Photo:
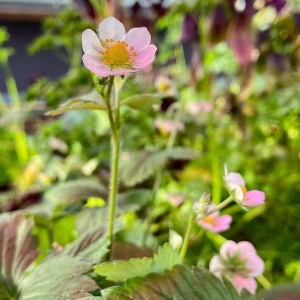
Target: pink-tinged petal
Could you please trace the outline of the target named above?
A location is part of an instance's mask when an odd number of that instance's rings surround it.
[[[225,179],[227,182],[231,182],[235,183],[240,186],[245,186],[245,182],[242,176],[241,175],[241,174],[233,172],[231,172],[226,175]]]
[[[217,232],[222,232],[228,230],[232,221],[232,217],[228,215],[226,215],[218,217],[216,224],[214,228],[214,232],[219,233]]]
[[[100,76],[105,77],[112,75],[115,76],[124,75],[128,73],[138,72],[138,70],[134,70],[122,69],[111,70],[111,68],[102,62],[100,61],[100,57],[87,54],[84,54],[82,58],[84,64],[86,68],[93,72],[95,74]]]
[[[218,255],[214,255],[216,256],[213,256],[210,262],[209,266],[209,270],[215,274],[218,275],[222,274],[221,273],[224,269],[224,265],[222,264]]]
[[[265,196],[264,192],[262,192],[257,190],[253,190],[248,192],[247,192],[245,196],[242,204],[243,206],[247,206],[251,207],[260,205],[264,204]]]
[[[95,55],[99,55],[99,51],[103,49],[101,46],[100,40],[99,39],[95,32],[90,29],[86,29],[82,34],[82,47],[85,54]]]
[[[261,275],[264,271],[264,263],[262,259],[257,255],[256,254],[252,254],[251,256],[250,254],[245,265],[245,269],[247,270],[249,276],[257,277],[257,276]]]
[[[232,282],[233,284],[236,288],[239,293],[241,293],[242,289],[246,289],[253,294],[255,293],[257,286],[257,284],[254,278],[252,277],[244,277],[238,274],[235,274],[232,279]]]
[[[233,241],[229,240],[225,242],[220,249],[220,255],[223,259],[227,259],[228,257],[232,257],[238,250],[237,244]]]
[[[248,256],[248,255],[253,253],[256,254],[256,250],[252,243],[251,243],[247,241],[242,241],[237,244],[238,250],[239,248],[240,257],[242,257],[243,258]]]
[[[151,64],[154,60],[156,51],[157,51],[157,47],[156,46],[151,44],[152,45],[150,45],[142,51],[136,54],[138,55],[134,58],[135,60],[136,61],[132,64],[134,68],[139,68],[137,69],[143,68]]]
[[[123,24],[120,21],[113,17],[109,17],[105,19],[99,24],[98,30],[100,39],[105,42],[107,38],[108,39],[113,39],[115,42],[124,40],[125,36],[125,28]]]
[[[110,67],[101,62],[100,57],[101,56],[97,56],[86,54],[84,54],[82,58],[83,62],[83,63],[87,69],[100,76],[106,77],[107,75],[108,77],[108,72],[110,71]]]
[[[125,37],[125,41],[129,46],[130,47],[134,47],[134,52],[138,52],[146,47],[150,45],[151,40],[151,36],[147,28],[143,27],[141,28],[133,28],[129,30]]]

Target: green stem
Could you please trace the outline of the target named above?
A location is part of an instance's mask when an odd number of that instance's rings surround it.
[[[187,250],[190,237],[193,226],[196,219],[200,220],[217,211],[219,211],[225,207],[229,204],[234,200],[231,195],[229,197],[218,205],[212,210],[202,216],[203,217],[197,218],[197,214],[193,212],[190,216],[187,229],[185,234],[181,250],[180,255],[182,260],[185,257]]]
[[[189,218],[188,226],[185,234],[181,250],[180,255],[181,259],[183,260],[185,257],[187,250],[190,237],[193,226],[196,218],[196,214],[194,213],[192,213]]]
[[[107,90],[105,97],[105,101],[106,105],[112,134],[111,143],[111,150],[112,154],[111,163],[110,186],[109,197],[109,213],[108,230],[107,235],[110,242],[110,249],[112,249],[113,241],[114,230],[115,214],[117,203],[118,178],[119,161],[120,151],[120,145],[119,122],[119,104],[118,93],[116,93],[115,98],[115,116],[113,116],[113,111],[111,105],[111,95],[114,78],[112,76],[109,80]],[[111,252],[110,250],[109,256],[111,256]]]
[[[272,285],[271,284],[268,280],[264,275],[261,275],[257,277],[256,278],[265,289],[267,289],[271,288]]]
[[[225,207],[229,204],[234,200],[232,197],[233,196],[229,196],[226,200],[223,201],[213,209],[211,210],[206,214],[200,218],[197,219],[200,220],[213,213],[217,211],[219,211]]]
[[[120,143],[119,139],[115,140],[116,139],[112,138],[112,150],[111,171],[110,184],[109,205],[109,215],[108,234],[108,238],[110,241],[110,248],[112,249],[113,240],[114,228],[115,213],[117,201],[118,178],[118,176],[119,156],[120,150]]]
[[[22,122],[17,121],[16,126],[15,132],[13,134],[15,149],[18,159],[18,160],[22,165],[28,162],[29,157],[26,134],[24,130],[24,126]],[[13,109],[20,112],[21,106],[21,102],[16,82],[13,75],[10,67],[8,63],[6,63],[2,66],[5,77],[5,81],[10,100],[12,104]]]

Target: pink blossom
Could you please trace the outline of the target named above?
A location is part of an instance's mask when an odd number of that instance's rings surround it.
[[[173,206],[178,207],[183,203],[186,197],[184,194],[180,193],[175,193],[175,192],[173,193],[169,193],[165,195],[165,200],[166,200],[172,204]]]
[[[225,165],[225,175],[224,179],[226,184],[226,186],[229,192],[234,198],[237,202],[243,206],[250,207],[257,206],[263,204],[264,204],[265,196],[264,192],[258,190],[254,190],[248,191],[247,190],[245,186],[245,182],[243,178],[240,173],[230,172],[228,174],[227,168]]]
[[[232,216],[228,215],[219,216],[219,211],[210,214],[203,218],[202,219],[200,214],[200,219],[198,220],[198,224],[205,229],[216,233],[225,231],[229,229],[232,221]],[[212,204],[211,204],[208,210],[208,213],[214,209],[216,205]]]
[[[188,106],[188,110],[190,114],[195,115],[196,115],[202,112],[207,113],[211,111],[212,111],[213,107],[212,104],[206,101],[197,101],[192,103]]]
[[[166,133],[170,133],[174,131],[183,131],[184,129],[185,128],[183,123],[179,121],[176,121],[164,119],[156,119],[155,122],[155,127],[157,127],[161,132]]]
[[[84,53],[82,59],[85,67],[94,73],[102,77],[122,75],[129,73],[137,72],[141,69],[149,65],[154,61],[156,49],[156,45],[150,44],[151,38],[149,31],[145,27],[137,28],[133,28],[126,33],[124,25],[119,21],[113,17],[108,17],[99,24],[98,31],[99,38],[96,33],[90,29],[85,30],[82,35],[82,45]]]
[[[223,244],[220,250],[220,254],[215,256],[211,259],[209,267],[210,271],[214,273],[218,276],[225,275],[233,284],[240,293],[243,288],[248,289],[251,293],[255,293],[257,285],[254,278],[262,274],[264,270],[264,263],[260,257],[258,256],[254,247],[250,242],[246,241],[236,243],[230,240]]]

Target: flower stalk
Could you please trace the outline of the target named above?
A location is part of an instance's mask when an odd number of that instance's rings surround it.
[[[110,249],[112,249],[113,241],[115,214],[117,203],[118,176],[119,163],[120,149],[120,144],[119,121],[119,103],[118,94],[116,91],[114,102],[115,105],[114,110],[111,105],[112,101],[111,100],[112,90],[115,76],[111,76],[108,81],[106,94],[104,94],[104,98],[106,105],[112,136],[111,137],[111,151],[112,155],[111,160],[110,186],[109,191],[109,216],[107,236],[110,242]],[[99,93],[103,95],[103,89],[96,85],[96,88]]]
[[[181,249],[180,254],[181,259],[184,259],[187,251],[191,233],[196,219],[199,220],[203,219],[208,216],[217,211],[219,211],[225,207],[229,204],[234,200],[232,196],[229,196],[229,197],[214,208],[210,210],[206,213],[204,214],[200,217],[194,212],[190,215],[188,223],[188,226],[186,231]]]

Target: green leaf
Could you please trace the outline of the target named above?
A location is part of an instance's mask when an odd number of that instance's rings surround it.
[[[163,167],[166,162],[170,159],[181,160],[189,160],[194,159],[200,156],[199,152],[194,150],[180,147],[173,147],[175,148],[162,150],[158,152],[152,152],[142,151],[131,154],[129,158],[120,162],[120,175],[121,179],[126,186],[133,186],[145,180],[155,173],[159,168]]]
[[[48,299],[55,300],[86,299],[92,296],[88,291],[92,291],[98,289],[98,287],[94,281],[89,277],[83,274],[92,269],[92,263],[84,261],[79,258],[64,256],[57,256],[45,261],[35,268],[23,281],[20,287],[20,294],[18,298],[20,300],[35,300]]]
[[[54,205],[57,205],[63,203],[72,203],[84,200],[90,197],[94,197],[107,198],[107,192],[105,188],[101,183],[94,181],[86,179],[79,179],[81,180],[76,180],[60,183],[54,186],[47,191],[44,196],[46,201]]]
[[[60,107],[55,110],[53,110],[46,113],[47,114],[45,115],[54,116],[70,111],[79,110],[106,110],[106,105],[105,103],[97,91],[93,90],[93,91],[85,95],[78,97],[72,98],[67,101],[59,106]]]
[[[108,280],[115,281],[124,281],[129,278],[134,277],[145,276],[150,273],[157,272],[159,273],[171,268],[175,265],[182,262],[179,255],[169,244],[166,244],[162,247],[160,247],[157,254],[155,254],[153,258],[133,258],[127,261],[117,261],[105,263],[99,265],[94,268],[97,274],[107,277]]]
[[[93,208],[94,207],[101,207],[105,206],[106,202],[106,201],[101,198],[97,197],[89,197],[87,200],[87,204],[86,202],[85,207]]]
[[[124,286],[120,287],[113,287],[102,290],[102,295],[105,300],[141,299],[146,300],[162,300],[169,299],[184,300],[188,299],[199,300],[238,300],[242,299],[249,300],[256,300],[249,292],[244,292],[244,296],[239,296],[236,290],[227,280],[224,286],[222,281],[205,269],[195,267],[189,268],[184,265],[177,265],[171,270],[166,271],[164,274],[150,274],[143,278],[132,278],[125,282]]]
[[[109,241],[105,235],[105,232],[101,229],[97,228],[95,229],[89,230],[67,246],[61,254],[62,255],[77,256],[85,258],[94,263],[99,263],[104,255],[108,253]]]
[[[18,285],[22,279],[26,270],[29,268],[38,256],[37,244],[37,240],[32,236],[31,232],[33,228],[33,220],[30,218],[26,219],[24,215],[19,213],[17,214],[2,214],[0,217],[0,291],[0,299],[12,299],[18,291]]]
[[[300,283],[291,283],[289,284],[282,284],[275,286],[274,286],[269,290],[264,291],[259,293],[256,297],[257,300],[285,300],[283,299],[290,300],[295,300],[300,299]]]
[[[176,250],[174,250],[170,244],[167,243],[158,249],[158,253],[154,254],[153,261],[152,272],[156,272],[159,273],[163,272],[167,269],[171,269],[176,265],[182,263],[180,256]]]
[[[152,271],[152,258],[133,258],[127,261],[116,261],[100,264],[95,267],[95,271],[98,275],[105,276],[109,280],[118,282],[119,281],[123,281],[129,278],[139,276],[144,276]]]
[[[126,105],[130,107],[131,108],[142,110],[150,109],[149,108],[149,106],[160,103],[161,99],[161,95],[157,94],[140,94],[142,95],[137,95],[129,97],[125,99],[121,102],[121,105]]]

